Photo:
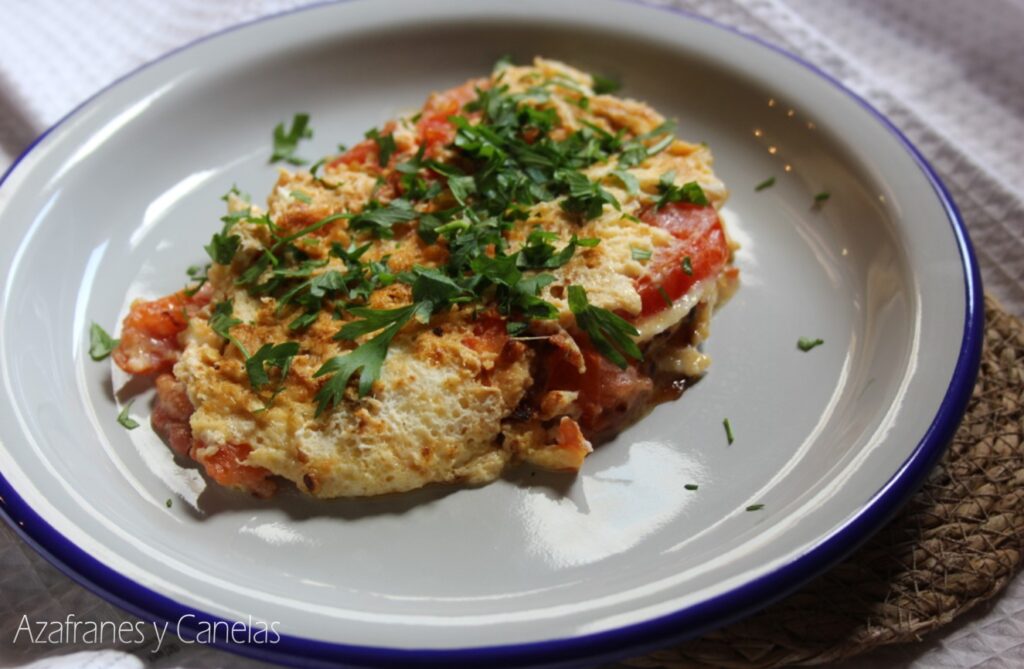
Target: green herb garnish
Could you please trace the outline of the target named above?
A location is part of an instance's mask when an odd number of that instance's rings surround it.
[[[282,383],[287,375],[293,360],[299,351],[299,344],[295,342],[285,342],[276,345],[268,343],[263,345],[251,356],[246,359],[245,368],[251,386],[255,391],[270,383],[266,368],[268,365],[279,369]]]
[[[635,195],[640,192],[639,181],[635,175],[623,169],[617,169],[609,173],[621,181],[626,189],[628,194]]]
[[[824,344],[824,340],[819,338],[815,339],[811,339],[806,337],[800,337],[797,342],[797,346],[802,352],[807,352],[816,347]]]
[[[592,76],[594,94],[608,94],[616,91],[621,88],[621,82],[614,78],[604,75],[596,74]]]
[[[375,128],[364,134],[366,138],[374,140],[378,148],[378,162],[379,166],[384,167],[388,165],[391,155],[398,149],[393,134],[381,135],[378,130]]]
[[[759,192],[768,188],[772,187],[775,183],[775,177],[771,177],[761,182],[755,187],[755,191]]]
[[[754,504],[746,507],[744,511],[751,512],[758,511],[764,508],[765,504]]]
[[[826,201],[831,197],[830,193],[826,191],[817,193],[814,197],[814,203],[817,205],[823,204]]]
[[[625,368],[627,364],[626,357],[639,361],[643,359],[642,353],[632,337],[639,336],[639,332],[632,324],[606,309],[589,304],[586,292],[582,286],[572,285],[568,287],[568,301],[570,309],[575,317],[577,326],[586,333],[599,352],[620,368]]]
[[[121,410],[117,417],[117,421],[120,425],[129,430],[136,429],[139,425],[137,421],[130,417],[129,412],[134,400],[130,400]]]
[[[108,357],[119,344],[119,339],[114,339],[101,327],[94,322],[90,328],[90,344],[89,355],[95,361],[100,361]]]
[[[649,249],[644,249],[633,247],[631,249],[631,257],[635,260],[644,262],[648,260],[652,257],[652,251]]]
[[[698,490],[699,485],[695,484],[685,484],[684,487],[686,490],[693,491]]]
[[[674,171],[669,171],[661,176],[658,186],[660,196],[654,205],[659,209],[672,202],[681,202],[704,206],[710,204],[700,185],[694,181],[688,182],[680,186],[675,185],[674,180],[676,175]]]
[[[673,302],[665,289],[661,284],[657,288],[658,293],[665,303],[667,307],[673,307]]]
[[[273,150],[270,160],[271,164],[282,160],[294,165],[304,165],[307,161],[294,155],[300,140],[312,138],[312,129],[308,127],[309,115],[304,113],[294,115],[291,126],[286,132],[283,122],[276,125],[273,132]]]
[[[391,341],[403,326],[420,310],[424,309],[424,305],[411,305],[391,310],[373,310],[369,309],[351,310],[365,320],[349,323],[338,333],[342,339],[352,339],[366,333],[380,330],[379,334],[347,354],[331,358],[318,369],[313,377],[331,376],[316,395],[317,404],[316,417],[332,406],[340,404],[349,381],[356,372],[361,370],[358,385],[359,398],[369,394],[373,384],[378,378]]]
[[[734,441],[734,436],[730,421],[727,417],[723,421],[723,425],[726,435],[728,444],[731,445]]]
[[[681,267],[684,273],[689,276],[693,276],[693,270],[691,258],[690,256],[685,256],[681,263]]]

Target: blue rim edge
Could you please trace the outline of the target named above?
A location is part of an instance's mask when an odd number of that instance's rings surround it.
[[[754,42],[801,65],[845,93],[887,128],[919,165],[943,205],[957,241],[964,270],[966,309],[963,338],[950,385],[928,430],[908,459],[855,517],[796,560],[735,589],[660,618],[581,637],[513,645],[451,650],[405,649],[338,644],[282,634],[277,644],[234,644],[219,640],[212,645],[235,653],[267,661],[301,666],[446,667],[455,665],[501,667],[581,665],[633,655],[717,628],[778,600],[848,555],[888,521],[919,486],[948,446],[964,414],[978,374],[984,330],[983,290],[978,263],[962,218],[947,188],[921,153],[891,121],[860,96],[816,66],[770,42],[708,18],[673,7],[651,5],[639,0],[625,2],[702,22]],[[55,530],[22,500],[0,472],[0,512],[17,534],[62,572],[87,589],[142,619],[171,625],[191,614],[193,623],[176,628],[183,639],[191,640],[214,623],[233,622],[193,609],[142,586],[101,563]],[[177,53],[224,34],[279,17],[336,3],[319,2],[231,26],[183,45],[127,73],[94,94],[37,137],[0,177],[0,187],[39,143],[91,101],[119,83]]]

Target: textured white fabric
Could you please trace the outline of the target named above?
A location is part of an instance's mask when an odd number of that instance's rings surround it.
[[[660,0],[696,12],[783,46],[817,65],[871,101],[911,138],[940,173],[964,214],[981,261],[987,289],[1019,316],[1024,310],[1024,120],[1024,0],[987,0],[970,4],[957,0],[751,0],[744,2],[714,0]],[[0,4],[0,170],[5,169],[33,138],[103,86],[155,57],[230,25],[304,4],[303,0],[93,0],[3,0]],[[0,526],[0,662],[9,667],[234,667],[258,665],[215,650],[166,641],[155,655],[156,642],[88,649],[12,643],[23,614],[34,620],[61,620],[71,611],[81,620],[135,620],[61,575],[4,526]],[[1024,667],[1024,580],[1018,578],[1001,598],[920,644],[884,649],[844,664],[843,669],[878,667]]]

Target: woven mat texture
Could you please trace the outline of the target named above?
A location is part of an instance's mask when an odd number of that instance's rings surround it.
[[[835,662],[883,645],[916,641],[1001,592],[1020,567],[1024,546],[1024,324],[986,298],[986,333],[979,378],[963,421],[947,453],[921,489],[894,520],[852,556],[789,597],[744,620],[682,645],[623,662],[620,666],[675,669],[722,667],[730,669],[759,669]]]

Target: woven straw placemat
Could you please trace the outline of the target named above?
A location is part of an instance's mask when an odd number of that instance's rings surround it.
[[[622,662],[619,666],[673,669],[719,667],[730,669],[761,669],[838,661],[882,645],[916,641],[1002,591],[1019,568],[1024,550],[1024,325],[986,297],[986,327],[980,374],[964,419],[948,451],[924,485],[891,523],[845,561],[787,598],[742,621],[673,648]]]

